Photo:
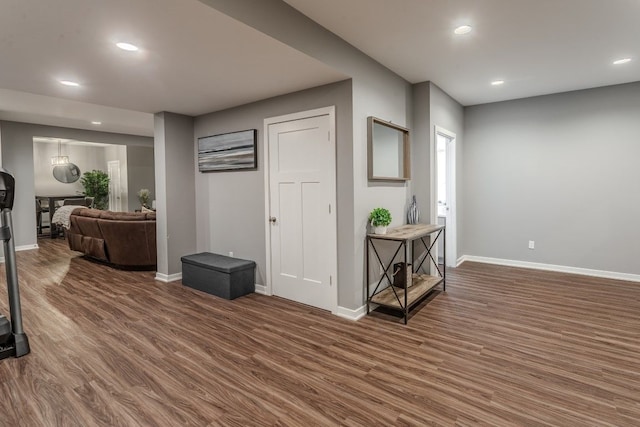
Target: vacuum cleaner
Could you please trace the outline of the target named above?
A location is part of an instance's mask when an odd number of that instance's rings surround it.
[[[7,283],[8,300],[10,311],[10,320],[0,313],[0,359],[11,357],[20,357],[28,354],[30,350],[27,336],[23,330],[15,251],[15,246],[12,236],[13,227],[11,214],[13,205],[15,190],[15,179],[11,174],[0,167],[0,238],[3,242]]]

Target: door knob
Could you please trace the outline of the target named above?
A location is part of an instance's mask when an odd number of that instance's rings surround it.
[[[275,216],[274,218],[273,216],[269,218],[269,221],[274,224],[275,224],[277,220]]]

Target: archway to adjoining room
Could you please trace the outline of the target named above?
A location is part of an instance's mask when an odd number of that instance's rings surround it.
[[[137,193],[144,188],[150,191],[151,200],[155,199],[154,152],[153,147],[131,146],[44,136],[33,136],[34,185],[36,216],[36,225],[38,237],[51,237],[50,220],[56,207],[62,205],[65,199],[80,199],[86,196],[81,177],[85,172],[102,171],[109,176],[109,165],[117,163],[119,167],[119,174],[111,174],[118,182],[110,182],[110,192],[118,194],[117,204],[106,205],[106,209],[118,211],[133,211],[142,209]],[[53,209],[49,204],[54,203]]]

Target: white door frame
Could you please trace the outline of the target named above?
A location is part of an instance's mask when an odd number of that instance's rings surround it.
[[[338,286],[339,282],[337,272],[337,219],[336,195],[337,191],[336,180],[336,153],[335,106],[321,108],[274,117],[264,119],[263,142],[265,210],[264,220],[265,228],[266,262],[266,274],[265,295],[273,295],[271,259],[271,228],[269,220],[270,216],[270,191],[269,144],[269,125],[320,116],[328,115],[330,130],[329,141],[332,146],[333,161],[329,175],[334,180],[330,185],[333,190],[330,202],[333,219],[330,223],[332,229],[327,238],[331,240],[329,243],[332,253],[328,254],[331,278],[332,299],[332,314],[336,314],[338,307]]]
[[[457,267],[457,219],[456,186],[456,134],[436,125],[434,128],[434,134],[431,144],[431,214],[431,224],[437,224],[437,160],[437,136],[441,135],[451,139],[446,151],[447,165],[446,177],[447,183],[447,200],[450,214],[447,222],[445,231],[446,243],[446,267]]]

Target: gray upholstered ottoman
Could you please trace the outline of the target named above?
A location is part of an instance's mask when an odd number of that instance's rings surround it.
[[[207,252],[182,256],[182,283],[192,288],[227,299],[233,299],[251,293],[255,291],[255,261],[244,260]]]

